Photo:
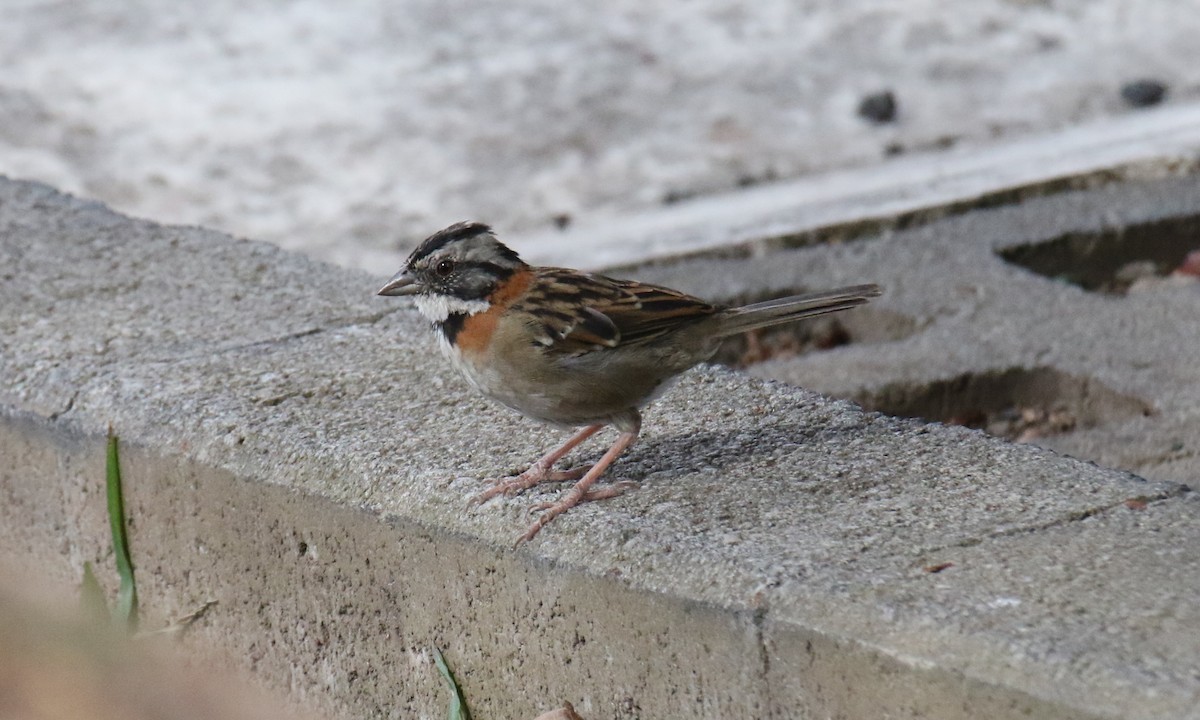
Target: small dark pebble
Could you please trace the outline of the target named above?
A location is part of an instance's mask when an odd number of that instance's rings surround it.
[[[1126,83],[1121,89],[1121,96],[1131,107],[1148,107],[1156,105],[1163,101],[1167,93],[1167,85],[1155,80],[1144,79]]]
[[[772,168],[767,168],[763,173],[757,175],[748,173],[738,177],[736,183],[738,187],[750,187],[761,184],[775,181],[777,178],[776,171]]]
[[[864,97],[859,104],[858,111],[859,116],[876,123],[886,123],[891,122],[896,118],[897,106],[894,94],[889,90],[871,94]]]
[[[933,145],[936,149],[948,149],[954,146],[958,142],[959,138],[956,136],[945,135],[947,136],[940,136],[934,140]]]
[[[697,192],[693,190],[670,190],[663,196],[661,201],[663,205],[672,205],[697,196]]]

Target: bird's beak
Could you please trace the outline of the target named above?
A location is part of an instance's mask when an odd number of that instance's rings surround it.
[[[383,296],[400,296],[413,295],[419,293],[422,289],[413,276],[408,273],[407,269],[403,269],[395,275],[384,285],[380,289],[377,294]]]

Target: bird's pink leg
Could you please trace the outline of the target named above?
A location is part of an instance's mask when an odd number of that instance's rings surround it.
[[[594,489],[589,489],[615,460],[637,440],[639,427],[630,430],[622,432],[604,456],[591,467],[581,479],[555,502],[535,505],[531,511],[543,511],[540,516],[516,542],[516,545],[531,540],[543,528],[560,515],[579,503],[609,498],[619,495],[635,483],[620,483],[605,487]]]
[[[518,475],[491,480],[493,486],[470,499],[469,505],[480,504],[499,495],[510,496],[543,482],[555,482],[578,479],[585,474],[586,468],[575,468],[565,471],[552,471],[553,465],[581,443],[603,428],[602,423],[583,428],[558,448],[546,454],[525,471]]]

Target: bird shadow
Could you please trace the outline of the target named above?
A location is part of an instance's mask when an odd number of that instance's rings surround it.
[[[796,422],[764,425],[753,432],[714,429],[652,436],[645,438],[627,452],[613,467],[607,477],[612,479],[644,477],[658,472],[691,473],[719,470],[746,463],[756,457],[776,455],[778,451],[796,447],[819,440],[823,444],[840,436],[847,437],[861,433],[866,425],[865,421],[851,425],[834,426]]]

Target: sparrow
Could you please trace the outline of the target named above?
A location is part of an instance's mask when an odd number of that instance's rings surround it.
[[[471,499],[475,505],[500,495],[511,496],[544,482],[577,481],[555,501],[537,504],[529,512],[541,513],[515,544],[528,541],[555,518],[580,503],[615,497],[636,484],[625,482],[596,486],[597,479],[639,438],[641,409],[658,397],[684,371],[712,357],[722,337],[860,306],[882,292],[876,284],[865,284],[765,301],[740,307],[724,307],[669,288],[565,268],[530,266],[499,240],[487,224],[461,221],[429,236],[409,256],[401,269],[377,293],[384,296],[412,296],[420,313],[432,323],[441,348],[452,364],[478,392],[532,419],[564,428],[581,428],[561,446],[545,454],[521,474],[491,480],[491,487]],[[618,438],[593,465],[555,471],[555,463],[607,425],[618,430]]]

